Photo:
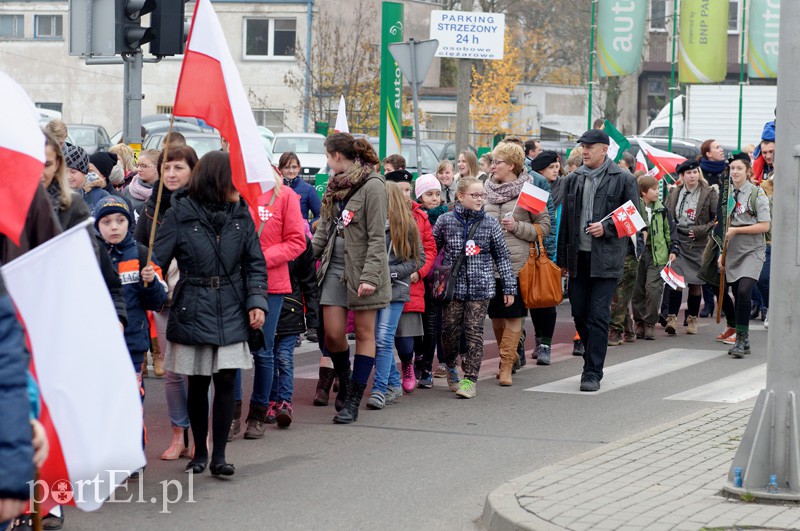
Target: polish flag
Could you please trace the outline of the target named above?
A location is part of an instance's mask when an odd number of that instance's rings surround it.
[[[664,174],[674,174],[676,171],[676,167],[687,159],[679,155],[658,149],[653,147],[640,138],[636,138],[642,151],[644,151],[647,157],[655,166],[659,168],[660,172]]]
[[[522,208],[536,215],[537,215],[546,209],[546,204],[550,194],[546,191],[538,187],[527,181],[523,186],[515,206]]]
[[[147,464],[142,445],[143,424],[141,402],[137,380],[114,305],[100,271],[89,234],[91,218],[5,265],[0,271],[26,330],[32,351],[31,369],[39,385],[41,404],[40,422],[44,425],[50,444],[49,456],[39,474],[42,495],[38,499],[44,514],[56,505],[73,505],[84,511],[95,511],[131,473]],[[91,323],[87,322],[86,308],[91,308]],[[80,283],[63,281],[68,278],[81,278]]]
[[[349,133],[349,128],[346,113],[346,108],[344,96],[342,95],[340,99],[334,131],[339,132]]]
[[[648,170],[646,159],[644,153],[641,149],[637,153],[636,158],[636,162],[634,172],[639,171],[643,171],[647,172]]]
[[[611,217],[615,225],[619,238],[630,237],[646,226],[646,224],[637,209],[630,200],[612,212]]]
[[[660,274],[661,278],[674,290],[682,289],[686,287],[685,278],[677,273],[671,266],[671,261],[663,269]]]
[[[173,111],[174,115],[200,118],[217,129],[229,143],[232,178],[235,187],[250,205],[256,205],[259,196],[274,187],[279,174],[270,161],[257,127],[249,102],[217,16],[209,0],[197,0],[188,41],[184,55]]]
[[[40,182],[45,159],[45,140],[39,124],[39,114],[24,89],[6,74],[0,71],[0,92],[3,96],[0,100],[0,213],[0,232],[10,238],[16,245],[20,245],[20,238],[32,199]]]

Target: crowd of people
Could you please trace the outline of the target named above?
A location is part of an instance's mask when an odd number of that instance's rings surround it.
[[[536,338],[532,358],[540,365],[550,365],[558,306],[527,308],[519,278],[531,256],[544,256],[562,268],[575,326],[573,354],[583,356],[580,391],[599,391],[608,346],[656,338],[659,321],[668,335],[677,334],[680,309],[686,292],[685,333],[697,334],[698,317],[711,315],[720,274],[727,284],[721,302],[727,325],[717,339],[729,345],[732,358],[749,354],[748,322],[755,313],[767,316],[769,296],[770,209],[774,171],[774,124],[768,124],[754,160],[745,152],[727,158],[716,140],[704,141],[699,160],[688,160],[660,181],[643,171],[634,172],[634,158],[625,152],[617,164],[608,155],[610,139],[602,129],[586,130],[566,160],[536,141],[507,137],[479,159],[470,149],[459,153],[455,164],[442,160],[434,174],[411,175],[399,153],[380,160],[368,140],[337,132],[325,139],[330,178],[322,198],[300,177],[301,161],[296,153],[285,152],[277,163],[283,179],[250,206],[233,187],[229,157],[223,149],[200,157],[176,135],[162,149],[134,154],[124,143],[90,157],[82,148],[65,143],[67,128],[57,119],[46,126],[46,164],[21,245],[0,241],[4,263],[93,215],[97,258],[112,295],[144,401],[149,354],[155,375],[165,378],[166,405],[173,437],[161,460],[189,459],[185,471],[231,477],[236,468],[226,457],[227,443],[239,436],[249,440],[263,438],[269,424],[288,429],[294,416],[293,354],[303,338],[320,343],[321,361],[313,404],[326,407],[335,391],[335,424],[355,423],[365,396],[367,409],[380,410],[418,389],[431,389],[438,377],[460,398],[474,399],[484,354],[484,322],[489,316],[499,352],[498,385],[512,386],[514,372],[526,363],[526,318]],[[0,490],[11,500],[26,500],[35,449],[39,467],[48,448],[34,419],[0,428],[0,435],[33,442],[24,468],[0,476]],[[631,200],[646,226],[632,237],[620,237],[610,213]],[[548,192],[545,208],[535,212],[517,205],[526,184]],[[0,371],[25,389],[24,366],[0,363]],[[685,290],[666,287],[661,273],[667,265],[685,280]],[[21,505],[0,500],[0,522],[20,514]],[[249,403],[243,404],[243,370],[254,368]],[[45,518],[46,529],[60,529],[64,517],[57,509]],[[4,297],[0,306],[3,328],[14,317]],[[13,523],[20,530],[29,523],[24,514]],[[9,333],[0,340],[21,343],[18,336]]]

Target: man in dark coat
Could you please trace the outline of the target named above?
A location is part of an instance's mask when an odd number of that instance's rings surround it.
[[[590,392],[599,390],[607,348],[611,302],[618,279],[622,276],[628,238],[619,238],[613,220],[605,217],[629,200],[636,206],[638,199],[638,189],[635,178],[607,157],[610,140],[604,131],[592,129],[583,134],[578,141],[582,146],[583,165],[566,177],[563,184],[564,198],[557,253],[558,265],[567,270],[569,277],[569,296],[575,325],[585,346],[584,361],[580,390]]]

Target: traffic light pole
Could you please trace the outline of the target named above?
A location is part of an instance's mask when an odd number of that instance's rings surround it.
[[[143,98],[142,87],[142,76],[143,60],[142,51],[131,54],[126,54],[122,56],[125,62],[124,71],[123,129],[123,138],[126,143],[142,145],[141,127],[141,103]],[[134,148],[134,152],[140,151]]]

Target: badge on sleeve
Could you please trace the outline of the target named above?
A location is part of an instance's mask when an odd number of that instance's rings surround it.
[[[480,247],[476,244],[474,240],[468,240],[466,243],[465,252],[466,256],[474,256],[480,254]]]
[[[260,219],[264,222],[268,221],[274,215],[274,211],[272,206],[258,206],[258,214]]]
[[[342,211],[341,216],[342,222],[345,227],[352,221],[353,217],[353,212],[346,209]]]

